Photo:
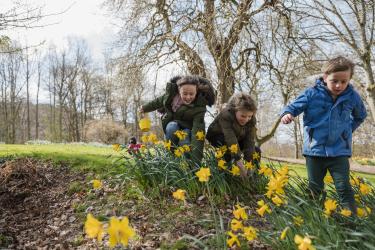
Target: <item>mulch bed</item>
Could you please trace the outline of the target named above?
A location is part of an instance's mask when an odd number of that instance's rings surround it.
[[[69,171],[68,167],[61,166],[59,167],[54,166],[49,162],[43,162],[33,159],[28,158],[8,161],[0,165],[0,248],[5,247],[12,249],[67,249],[72,248],[72,243],[77,234],[82,234],[82,224],[78,223],[72,207],[72,202],[76,198],[66,194],[71,181],[83,179],[82,175],[75,175]]]

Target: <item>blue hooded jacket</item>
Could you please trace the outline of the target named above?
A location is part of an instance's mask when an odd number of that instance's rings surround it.
[[[288,113],[295,117],[304,112],[303,120],[304,128],[304,137],[303,154],[310,156],[330,157],[345,156],[351,156],[352,152],[352,134],[359,126],[363,122],[367,115],[366,109],[360,95],[356,92],[350,83],[345,91],[337,97],[334,101],[322,78],[316,80],[316,85],[307,89],[294,101],[283,109],[282,116]]]

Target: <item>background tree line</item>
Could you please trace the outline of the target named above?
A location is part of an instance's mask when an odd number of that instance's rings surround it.
[[[0,141],[11,143],[21,142],[32,139],[47,139],[53,141],[74,141],[89,140],[99,133],[99,127],[109,126],[116,127],[106,140],[99,139],[108,143],[120,139],[125,140],[129,134],[137,134],[137,109],[142,102],[158,95],[165,82],[160,82],[156,76],[164,74],[163,81],[177,73],[190,73],[205,76],[213,82],[218,91],[218,104],[207,116],[214,115],[236,90],[250,92],[258,102],[258,143],[274,154],[282,153],[278,145],[288,143],[292,154],[300,157],[301,139],[301,123],[297,122],[292,126],[279,126],[278,111],[303,89],[311,85],[319,75],[321,66],[328,58],[339,54],[351,58],[356,64],[354,83],[366,102],[369,113],[366,123],[356,135],[356,148],[373,143],[375,116],[374,44],[375,7],[373,2],[362,0],[317,0],[301,1],[297,0],[277,1],[245,0],[217,1],[207,0],[192,1],[158,0],[154,1],[108,0],[103,3],[117,23],[122,25],[113,46],[116,50],[99,66],[94,64],[84,41],[73,38],[62,51],[52,47],[34,50],[26,49],[15,42],[2,38],[1,49],[1,126]],[[42,88],[48,95],[41,106],[39,93]],[[10,29],[16,26],[6,26],[6,22],[0,20],[0,27]],[[374,154],[368,147],[363,147],[363,153]],[[29,93],[32,85],[33,96]],[[36,18],[42,15],[35,12]],[[99,125],[101,119],[105,125]]]

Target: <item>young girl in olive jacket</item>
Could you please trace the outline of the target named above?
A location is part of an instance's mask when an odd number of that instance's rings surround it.
[[[209,127],[207,133],[206,137],[213,147],[217,147],[226,145],[229,149],[233,145],[237,145],[238,149],[241,149],[236,153],[226,154],[224,157],[227,162],[232,160],[236,161],[237,165],[240,167],[242,175],[246,175],[246,171],[241,160],[241,154],[243,154],[243,158],[247,161],[251,161],[255,150],[256,122],[255,113],[257,109],[254,101],[248,94],[241,92],[234,94],[229,100],[227,105],[217,116]]]
[[[204,133],[205,129],[205,125],[204,118],[206,110],[206,105],[213,105],[210,100],[214,102],[215,97],[210,95],[208,88],[208,81],[204,78],[192,75],[186,76],[179,76],[172,78],[170,82],[167,83],[165,94],[142,106],[141,108],[141,112],[149,112],[162,109],[163,110],[162,125],[165,135],[165,139],[171,141],[173,145],[178,146],[187,145],[191,145],[191,159],[197,163],[200,163],[203,155],[204,138],[200,138],[196,136],[198,131]],[[178,129],[184,131],[187,135],[185,139],[179,140],[175,133]]]

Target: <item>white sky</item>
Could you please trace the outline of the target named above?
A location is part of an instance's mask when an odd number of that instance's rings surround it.
[[[65,37],[73,36],[82,37],[87,41],[93,56],[96,59],[101,59],[103,50],[106,46],[105,43],[109,42],[115,33],[114,27],[110,22],[110,18],[105,16],[105,8],[101,6],[103,0],[17,0],[21,3],[27,3],[31,5],[43,6],[43,14],[64,13],[45,17],[40,24],[52,24],[39,28],[10,30],[3,32],[15,40],[19,40],[23,44],[25,40],[29,44],[37,44],[45,40],[47,44],[53,43],[58,47],[63,47]],[[14,4],[15,0],[0,0],[0,8],[2,11],[9,10]]]

